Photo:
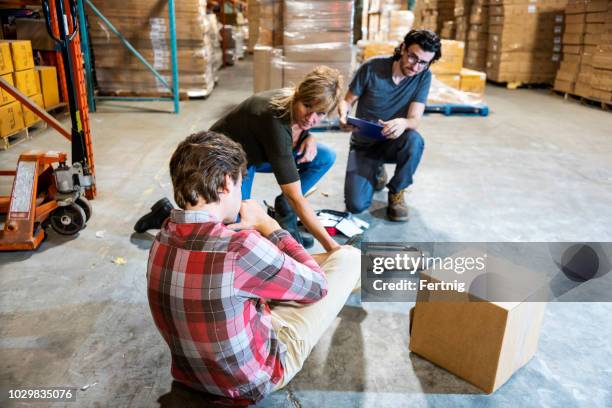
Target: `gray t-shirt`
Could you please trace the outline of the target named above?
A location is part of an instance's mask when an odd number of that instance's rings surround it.
[[[361,66],[355,75],[348,89],[355,95],[359,97],[356,114],[358,118],[375,122],[381,119],[385,121],[400,117],[406,117],[410,103],[415,102],[426,103],[431,82],[431,72],[426,70],[412,77],[406,77],[397,85],[393,82],[392,73],[393,61],[392,57],[380,57],[370,59]],[[351,140],[352,146],[364,147],[374,144],[376,140],[353,133]]]

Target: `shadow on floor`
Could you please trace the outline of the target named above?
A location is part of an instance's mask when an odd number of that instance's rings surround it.
[[[460,394],[465,395],[486,394],[479,389],[447,371],[424,359],[414,353],[410,352],[409,356],[415,376],[420,383],[421,391],[426,394]]]
[[[181,384],[175,381],[173,381],[169,392],[159,397],[157,401],[159,402],[161,408],[199,408],[203,407],[208,408],[215,408],[232,406],[235,407],[246,407],[250,405],[236,405],[220,404],[215,402],[213,397],[206,395]]]

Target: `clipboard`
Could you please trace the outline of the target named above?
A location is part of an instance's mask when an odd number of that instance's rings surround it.
[[[386,140],[386,137],[382,133],[383,126],[377,123],[372,122],[357,118],[352,116],[347,116],[347,123],[354,126],[358,129],[356,132],[357,134],[378,140]]]

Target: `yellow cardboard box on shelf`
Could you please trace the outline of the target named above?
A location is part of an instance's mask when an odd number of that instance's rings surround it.
[[[5,105],[11,102],[15,101],[15,98],[4,90],[5,89],[0,89],[0,106]],[[9,84],[14,85],[13,77],[11,73],[1,75],[1,77],[9,83]]]
[[[58,105],[60,102],[56,68],[53,66],[36,66],[35,69],[39,77],[40,88],[44,102],[44,107],[48,109],[49,108]]]
[[[38,78],[34,69],[29,69],[27,70],[17,71],[13,73],[15,86],[21,91],[28,96],[34,95],[40,92],[38,82]]]
[[[26,127],[30,126],[43,120],[37,115],[22,104],[23,115],[25,126]],[[30,97],[30,98],[38,107],[44,108],[43,95],[41,94],[37,94]]]
[[[22,110],[19,102],[16,101],[9,104],[0,107],[0,137],[6,137],[15,133],[24,128],[24,123]]]
[[[14,68],[13,67],[12,58],[10,49],[10,45],[8,42],[0,41],[0,76],[12,72]]]
[[[9,43],[12,56],[12,60],[13,66],[15,71],[19,71],[28,69],[32,69],[34,66],[33,52],[30,40],[2,40],[0,43]]]
[[[442,58],[431,65],[431,71],[435,74],[459,74],[463,65],[463,61],[465,52],[465,43],[461,41],[449,40],[442,40]]]

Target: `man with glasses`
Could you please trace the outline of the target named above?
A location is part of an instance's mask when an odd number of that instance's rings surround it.
[[[406,36],[392,57],[381,57],[370,59],[361,66],[355,75],[339,108],[340,124],[347,129],[347,116],[354,103],[358,101],[356,116],[361,119],[379,123],[384,126],[382,133],[386,140],[373,139],[353,131],[352,135],[345,180],[345,203],[349,212],[358,213],[370,207],[374,191],[385,188],[386,178],[383,165],[388,162],[396,164],[395,173],[386,186],[389,188],[387,214],[391,221],[408,221],[408,208],[403,196],[404,190],[412,184],[414,175],[422,155],[424,144],[423,138],[416,130],[424,112],[431,82],[430,65],[441,57],[441,42],[436,34],[428,30],[412,30]]]

